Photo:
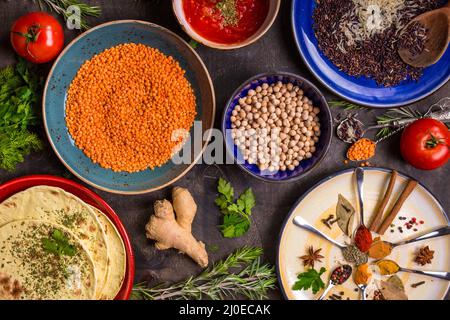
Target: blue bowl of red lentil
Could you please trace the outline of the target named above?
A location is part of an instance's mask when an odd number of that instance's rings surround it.
[[[325,156],[329,148],[332,138],[332,116],[326,100],[322,93],[309,81],[297,75],[284,72],[256,75],[242,84],[233,94],[229,100],[223,114],[222,127],[227,151],[242,170],[259,179],[269,182],[284,182],[293,181],[301,178],[318,166]],[[263,102],[271,93],[275,93],[273,103],[267,103],[267,107],[257,101],[248,101],[254,108],[245,107],[245,100],[251,95],[257,97],[261,93]],[[248,123],[236,123],[236,118],[241,110],[248,110],[246,117]],[[265,136],[262,122],[254,119],[264,119],[267,113],[266,129],[271,128]],[[256,144],[256,152],[261,149],[263,156],[248,157],[254,150]],[[237,140],[243,136],[247,137],[243,141],[243,147],[237,145]],[[270,140],[262,141],[262,150],[259,141],[259,139],[270,136]],[[261,157],[267,159],[266,163],[261,163]],[[238,138],[236,134],[239,130],[243,133]],[[264,114],[258,117],[258,110]],[[286,99],[279,95],[282,91]],[[292,96],[287,100],[288,92]],[[270,150],[264,150],[268,145]],[[288,110],[284,115],[283,109]],[[310,112],[307,116],[307,107]],[[254,113],[250,117],[248,113]],[[271,117],[275,121],[270,121]],[[308,123],[311,119],[313,123]],[[285,128],[289,126],[289,131]],[[257,142],[252,144],[252,140]],[[309,116],[315,113],[313,117]],[[276,89],[278,85],[280,89]]]
[[[361,56],[367,56],[366,60],[357,59],[353,56],[342,53],[336,53],[342,43],[335,43],[332,36],[338,32],[339,27],[334,24],[333,15],[341,13],[347,17],[353,16],[353,1],[340,0],[320,1],[321,10],[316,12],[318,5],[316,0],[292,0],[291,19],[294,37],[297,46],[304,63],[320,82],[330,90],[341,97],[357,104],[379,108],[391,108],[416,102],[428,96],[446,84],[450,78],[450,48],[448,48],[443,57],[435,64],[416,72],[407,72],[408,66],[396,67],[403,63],[396,52],[382,51],[378,50],[387,43],[395,41],[394,36],[389,34],[381,34],[374,38],[373,43],[366,41],[357,52],[370,51]],[[442,0],[436,1],[414,0],[415,5],[417,13],[427,10],[426,6],[444,5],[446,1]],[[360,71],[368,70],[369,61],[374,61],[375,65],[371,76],[365,75],[356,75]],[[321,29],[320,34],[321,44],[318,39],[316,30]],[[391,82],[395,85],[382,85],[383,80],[385,84]],[[395,75],[391,80],[389,74]],[[349,75],[353,71],[355,75]],[[412,8],[411,3],[407,5]]]
[[[201,130],[202,134],[212,127],[215,114],[215,98],[213,86],[209,74],[200,57],[187,43],[174,33],[164,28],[147,22],[131,20],[108,22],[93,28],[82,34],[66,47],[54,64],[47,79],[43,97],[43,115],[46,132],[50,143],[57,156],[70,172],[83,181],[92,186],[105,191],[122,194],[139,194],[157,190],[175,182],[189,171],[201,156],[206,146],[206,139],[201,148],[191,148],[190,161],[177,164],[170,160],[158,167],[134,172],[116,171],[103,167],[96,163],[79,148],[69,132],[66,120],[68,92],[72,82],[83,64],[98,54],[116,46],[130,43],[141,44],[157,49],[162,53],[175,59],[185,72],[185,76],[191,86],[195,96],[196,110],[195,122],[201,125],[192,125],[190,133],[192,137],[195,127]]]

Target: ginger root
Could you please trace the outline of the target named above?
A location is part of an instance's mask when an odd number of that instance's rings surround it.
[[[175,187],[172,191],[173,206],[168,200],[159,200],[154,203],[154,213],[151,217],[145,228],[147,238],[151,239],[156,241],[155,246],[158,250],[163,250],[174,248],[188,255],[198,264],[202,267],[207,267],[208,263],[208,257],[204,243],[195,239],[191,232],[191,226],[197,210],[197,206],[190,192],[186,188]]]

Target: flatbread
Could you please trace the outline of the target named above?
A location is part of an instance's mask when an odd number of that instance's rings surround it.
[[[101,224],[105,234],[108,245],[108,269],[107,280],[102,289],[100,299],[105,300],[114,299],[121,288],[125,277],[126,267],[126,255],[125,246],[121,237],[117,229],[107,216],[95,207],[91,207],[96,214]]]
[[[25,190],[14,195],[0,204],[0,227],[10,222],[17,220],[37,220],[49,222],[63,226],[70,230],[86,249],[93,261],[95,273],[97,281],[97,291],[94,297],[98,298],[102,295],[101,290],[106,282],[108,263],[108,252],[106,238],[102,227],[96,215],[91,207],[75,196],[59,188],[47,186],[37,186]]]
[[[9,280],[15,288],[0,292],[0,299],[34,299],[38,300],[45,299],[60,299],[67,300],[94,299],[96,291],[96,280],[93,262],[87,251],[75,236],[65,227],[47,221],[29,220],[18,220],[6,224],[0,227],[0,273],[4,282]],[[45,240],[52,239],[55,230],[65,239],[65,243],[71,247],[71,254],[66,253],[62,254],[46,249],[43,244]]]

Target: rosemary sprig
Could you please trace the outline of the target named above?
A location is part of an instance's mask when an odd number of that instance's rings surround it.
[[[377,124],[382,124],[391,123],[391,122],[405,119],[422,117],[422,115],[419,111],[413,110],[409,107],[404,107],[396,109],[388,109],[383,115],[377,116]],[[379,130],[375,137],[379,138],[383,138],[391,134],[393,128],[387,127]]]
[[[366,107],[354,104],[347,101],[339,100],[332,100],[328,102],[328,103],[330,107],[338,107],[343,108],[346,110],[360,110],[367,109]]]
[[[78,0],[32,0],[33,2],[38,3],[42,10],[46,6],[49,10],[54,12],[64,17],[66,21],[70,16],[70,12],[67,12],[67,8],[73,5],[77,6],[80,10],[80,25],[82,30],[90,29],[86,19],[89,17],[98,17],[101,13],[101,8],[98,6],[92,6]]]
[[[260,259],[262,252],[262,248],[250,247],[243,247],[231,254],[224,260],[217,262],[211,267],[206,269],[200,274],[194,277],[190,277],[184,281],[172,285],[162,284],[152,288],[148,288],[145,283],[136,284],[133,288],[132,297],[136,299],[154,300],[173,299],[197,299],[208,298],[214,300],[224,299],[226,297],[237,297],[244,296],[251,300],[267,298],[267,290],[275,288],[276,278],[274,267],[268,264],[261,264]],[[239,268],[242,270],[234,273],[230,271]]]

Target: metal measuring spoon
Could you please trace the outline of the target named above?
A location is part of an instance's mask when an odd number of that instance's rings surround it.
[[[316,228],[307,222],[306,220],[299,216],[295,216],[293,220],[293,223],[297,226],[313,233],[319,236],[328,241],[334,245],[342,249],[347,247],[347,246],[333,239]]]
[[[356,243],[359,249],[363,252],[367,252],[369,249],[372,241],[372,237],[371,233],[364,223],[364,207],[363,200],[364,188],[363,190],[364,182],[364,170],[359,167],[354,170],[356,179],[358,199],[359,221],[359,227],[355,230],[354,239],[357,239],[361,232],[365,237],[370,238],[369,248],[362,248]]]
[[[336,268],[335,268],[331,274],[329,282],[327,287],[322,294],[318,299],[319,300],[323,300],[330,290],[334,287],[338,285],[341,285],[349,279],[352,273],[352,267],[349,265],[343,265]]]
[[[434,230],[418,236],[414,238],[394,243],[389,242],[387,241],[383,241],[386,243],[390,245],[392,249],[396,247],[424,240],[442,236],[450,234],[450,226],[443,226],[445,227],[441,227]]]
[[[420,117],[414,117],[391,121],[386,123],[368,126],[363,123],[352,114],[350,114],[339,123],[336,129],[336,133],[339,139],[347,143],[353,144],[364,136],[367,131],[375,129],[381,129],[389,127],[397,127],[396,129],[384,137],[376,140],[376,144],[396,134],[409,124],[421,118],[430,118],[445,122],[450,122],[450,108],[446,107],[437,111],[431,112],[431,108],[426,114]]]
[[[400,272],[406,272],[418,274],[427,276],[440,279],[449,280],[450,280],[450,272],[438,271],[427,271],[404,268],[398,265],[395,261],[389,260],[379,260],[382,261],[388,261],[394,264],[399,268],[396,272],[392,273],[393,274]]]
[[[366,290],[368,286],[368,284],[357,284],[357,287],[360,289],[361,293],[361,300],[366,300]]]
[[[364,136],[367,131],[376,129],[380,129],[388,127],[394,127],[407,124],[417,119],[410,119],[406,120],[389,122],[389,123],[367,126],[353,115],[349,114],[346,118],[342,120],[336,128],[336,134],[340,140],[347,143],[352,144],[359,140]]]

